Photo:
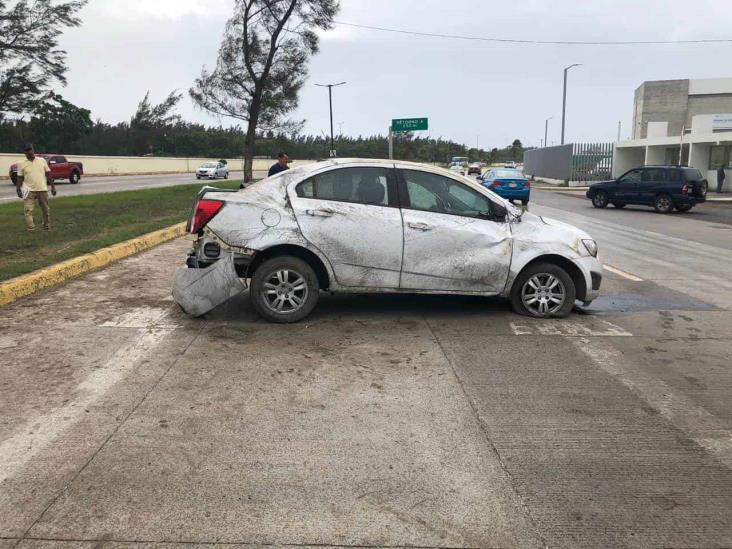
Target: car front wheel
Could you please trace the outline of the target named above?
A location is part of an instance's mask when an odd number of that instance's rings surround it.
[[[608,194],[604,191],[597,191],[595,195],[594,195],[592,199],[592,203],[595,208],[606,208],[609,202]]]
[[[557,265],[546,263],[540,263],[526,268],[517,278],[514,283],[511,294],[511,300],[513,308],[518,314],[540,318],[564,318],[572,311],[576,297],[576,289],[573,280],[566,271]]]
[[[250,297],[252,305],[259,314],[268,321],[278,323],[290,323],[297,322],[308,316],[316,306],[319,296],[319,283],[316,275],[312,268],[304,261],[298,258],[289,256],[283,256],[268,260],[258,267],[254,274],[250,291]]]
[[[673,200],[669,195],[665,194],[661,194],[655,198],[654,203],[654,208],[656,212],[666,214],[671,212],[674,208]]]

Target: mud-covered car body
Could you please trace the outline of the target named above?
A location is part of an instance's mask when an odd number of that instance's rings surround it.
[[[521,211],[471,179],[443,169],[409,162],[339,159],[293,168],[233,193],[204,187],[198,201],[208,201],[219,209],[202,227],[196,226],[195,210],[188,228],[198,236],[186,263],[189,268],[209,268],[222,258],[232,258],[240,277],[251,278],[264,260],[281,255],[295,256],[309,263],[317,275],[320,289],[336,292],[389,292],[494,295],[509,296],[515,279],[529,264],[546,261],[560,266],[573,278],[577,299],[588,303],[598,296],[602,271],[592,239],[578,228]]]

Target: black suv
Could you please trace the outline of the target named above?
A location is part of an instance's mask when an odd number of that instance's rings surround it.
[[[680,166],[644,166],[630,170],[615,180],[596,183],[590,186],[586,194],[595,208],[605,208],[610,203],[619,208],[632,204],[652,206],[658,213],[670,213],[675,208],[680,212],[687,212],[695,205],[706,201],[708,183],[698,169]]]

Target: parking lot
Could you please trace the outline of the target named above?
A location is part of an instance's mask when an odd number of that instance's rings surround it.
[[[602,298],[564,320],[535,320],[515,315],[505,301],[475,297],[324,295],[312,316],[298,325],[272,325],[259,320],[242,294],[200,319],[190,319],[175,307],[170,294],[174,268],[182,263],[190,241],[179,239],[3,309],[0,341],[0,548],[239,546],[496,547],[732,547],[732,343],[732,230],[726,211],[714,205],[682,215],[662,216],[640,209],[598,211],[568,193],[536,191],[530,210],[583,227],[597,240],[606,269]]]

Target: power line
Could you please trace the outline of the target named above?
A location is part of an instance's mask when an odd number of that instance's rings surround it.
[[[418,36],[450,39],[502,43],[528,44],[539,45],[599,45],[606,46],[629,45],[652,45],[675,44],[699,44],[722,43],[732,43],[732,38],[724,39],[667,40],[633,41],[571,41],[549,40],[535,40],[470,36],[422,32],[366,25],[337,21],[333,21],[337,25],[386,32]]]

